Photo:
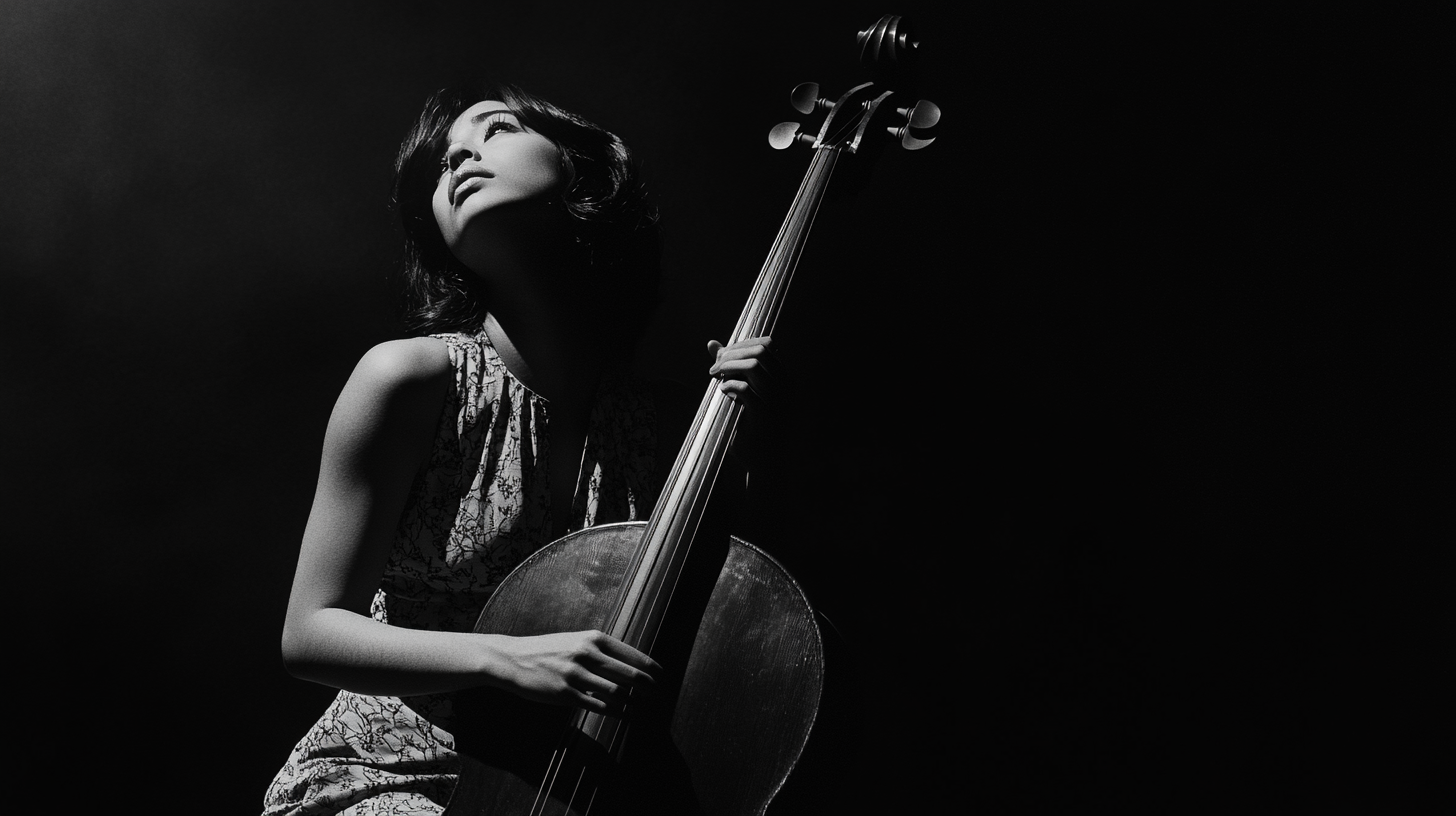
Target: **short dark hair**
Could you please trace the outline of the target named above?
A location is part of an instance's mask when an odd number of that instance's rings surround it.
[[[477,276],[454,257],[443,238],[433,212],[432,200],[452,123],[470,106],[484,100],[499,100],[525,125],[557,145],[562,168],[575,179],[562,196],[574,239],[584,247],[594,274],[612,276],[613,307],[628,312],[612,322],[623,327],[621,317],[635,323],[645,318],[657,296],[661,253],[657,211],[644,192],[635,161],[619,137],[512,84],[483,81],[455,85],[432,93],[402,145],[396,161],[393,199],[403,223],[405,237],[403,321],[412,333],[478,330],[486,314],[484,288]]]

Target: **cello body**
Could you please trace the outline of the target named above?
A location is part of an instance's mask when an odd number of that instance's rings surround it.
[[[487,689],[469,692],[456,700],[461,723],[456,735],[464,767],[446,814],[706,814],[762,814],[797,762],[817,713],[824,672],[822,640],[808,601],[791,576],[769,556],[739,538],[700,536],[692,564],[677,585],[684,598],[703,598],[702,602],[675,608],[673,623],[664,628],[654,653],[669,670],[664,687],[640,705],[634,701],[626,747],[620,759],[584,733],[580,714]],[[605,627],[647,525],[631,522],[592,527],[569,535],[535,553],[508,577],[485,606],[475,631],[522,636]],[[563,747],[573,756],[554,773],[572,782],[551,787],[551,796],[542,795],[543,776]]]

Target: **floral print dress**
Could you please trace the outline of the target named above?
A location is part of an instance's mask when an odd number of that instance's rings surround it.
[[[483,333],[434,335],[446,344],[454,375],[428,464],[413,484],[371,613],[375,620],[409,628],[469,632],[490,594],[517,564],[547,542],[553,526],[549,479],[549,404],[513,377]],[[411,816],[441,813],[457,779],[454,740],[447,730],[452,706],[449,695],[397,698],[342,692],[296,746],[266,792],[263,816],[342,814],[349,816]],[[573,530],[599,524],[645,518],[654,495],[655,411],[649,394],[624,377],[606,378],[592,411],[568,527]]]

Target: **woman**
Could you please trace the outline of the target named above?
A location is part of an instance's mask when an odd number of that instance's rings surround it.
[[[574,528],[645,518],[676,447],[657,431],[660,399],[617,372],[647,305],[657,269],[655,215],[636,184],[628,152],[615,136],[512,86],[449,90],[434,94],[402,148],[396,167],[396,198],[406,229],[411,328],[425,336],[387,342],[367,352],[346,384],[328,425],[317,492],[303,540],[283,635],[283,657],[292,674],[341,689],[332,705],[296,747],[265,795],[265,814],[420,814],[441,812],[456,779],[450,692],[485,684],[537,701],[608,712],[633,689],[650,687],[661,668],[647,655],[598,631],[518,638],[469,632],[485,600],[512,568],[534,550]],[[723,390],[738,399],[760,390],[766,338],[725,347],[709,343]]]

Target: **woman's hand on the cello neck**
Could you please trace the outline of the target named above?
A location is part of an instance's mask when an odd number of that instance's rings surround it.
[[[776,414],[780,414],[788,396],[790,381],[786,374],[784,365],[774,350],[772,338],[765,336],[742,340],[725,346],[717,341],[708,341],[708,351],[714,359],[708,373],[719,381],[719,390],[745,407],[744,414],[734,438],[731,455],[743,469],[745,478],[761,459],[765,448],[772,446],[772,438],[783,423],[774,419]]]
[[[708,350],[713,359],[709,374],[720,381],[719,389],[726,395],[747,407],[760,409],[773,405],[783,387],[778,378],[782,376],[782,366],[775,354],[771,337],[764,336],[742,340],[726,346],[715,340],[708,341]]]
[[[493,673],[505,688],[527,699],[550,704],[573,705],[595,712],[612,713],[620,711],[632,691],[649,692],[663,668],[646,654],[602,632],[593,630],[522,637],[496,637],[493,645],[501,661]]]

